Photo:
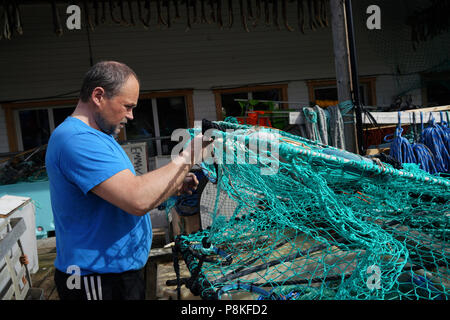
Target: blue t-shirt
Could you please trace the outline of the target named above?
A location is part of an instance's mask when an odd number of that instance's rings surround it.
[[[113,137],[93,128],[76,118],[69,117],[55,129],[50,138],[46,154],[46,167],[50,184],[51,201],[55,225],[57,255],[55,261],[55,268],[66,273],[69,266],[79,266],[82,275],[94,273],[118,273],[142,268],[147,261],[152,241],[152,229],[149,214],[139,217],[128,213],[106,201],[89,191],[94,187],[119,172],[128,169],[135,175],[133,166],[126,153]]]

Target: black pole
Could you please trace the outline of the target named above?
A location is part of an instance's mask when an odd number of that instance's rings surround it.
[[[346,15],[347,26],[348,44],[349,42],[350,67],[352,83],[352,93],[353,103],[355,107],[356,121],[356,126],[357,142],[358,150],[359,154],[363,155],[365,151],[363,141],[362,113],[362,106],[360,96],[360,92],[358,72],[358,66],[357,62],[354,29],[352,9],[352,5],[351,0],[345,0],[344,6]]]

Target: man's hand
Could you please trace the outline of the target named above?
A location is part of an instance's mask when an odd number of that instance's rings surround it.
[[[19,260],[22,265],[28,265],[29,263],[29,262],[28,258],[26,254],[24,254],[20,256]]]
[[[177,195],[186,194],[191,195],[196,189],[199,183],[199,182],[195,174],[191,172],[189,172],[186,176],[180,188],[177,193]]]
[[[187,146],[180,154],[180,158],[186,164],[194,165],[200,163],[210,156],[211,151],[208,147],[212,144],[214,140],[212,138],[203,136],[202,134],[198,134],[193,138]]]

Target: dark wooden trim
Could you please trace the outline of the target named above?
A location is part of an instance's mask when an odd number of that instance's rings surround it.
[[[76,105],[78,101],[78,99],[65,99],[64,100],[60,100],[38,101],[22,102],[12,103],[8,103],[2,104],[2,108],[5,109],[9,109],[13,110],[29,108],[44,108],[60,106],[71,105],[71,104]]]
[[[325,79],[323,80],[306,80],[306,84],[308,88],[309,96],[309,101],[314,103],[315,99],[314,89],[320,87],[338,86],[335,79]],[[376,105],[376,77],[360,77],[359,82],[368,86],[368,90],[367,94],[369,102],[366,102],[370,105]]]
[[[223,116],[222,107],[221,93],[219,92],[215,92],[214,94],[215,98],[216,112],[216,117],[218,121],[222,121],[224,120]]]
[[[159,91],[151,92],[141,93],[139,99],[146,99],[174,97],[184,96],[187,110],[187,118],[189,127],[194,127],[194,122],[195,116],[193,98],[193,89],[184,89],[180,90]]]
[[[264,91],[274,89],[279,89],[286,88],[289,86],[286,84],[279,84],[275,85],[259,85],[247,86],[231,88],[227,88],[213,89],[213,93],[219,93],[221,94],[226,93],[247,92],[260,91]]]
[[[37,101],[10,103],[1,104],[5,114],[5,118],[8,140],[9,152],[18,152],[18,138],[16,132],[16,125],[14,119],[14,111],[16,110],[36,108],[41,109],[63,106],[72,105],[76,106],[78,99],[63,99],[61,100]],[[188,123],[190,127],[194,127],[194,120],[193,93],[193,89],[185,89],[181,90],[175,90],[156,92],[149,92],[140,94],[139,99],[160,98],[178,96],[184,96],[186,100]],[[126,135],[124,130],[121,130],[118,136],[118,140],[122,141],[126,140]]]
[[[193,128],[194,126],[194,119],[195,117],[194,112],[193,101],[193,97],[192,93],[190,94],[185,95],[187,111],[188,123],[189,127]]]
[[[160,98],[178,96],[185,96],[192,95],[193,93],[193,89],[183,89],[181,90],[175,90],[159,91],[147,92],[141,93],[139,98],[141,99]]]
[[[288,101],[288,87],[287,85],[283,85],[285,86],[281,87],[281,101]],[[283,103],[280,105],[280,109],[285,110],[289,108],[289,104]]]
[[[9,108],[5,108],[4,110],[5,114],[5,118],[7,135],[8,140],[9,150],[11,152],[15,152],[19,151],[18,148],[18,141],[16,133],[16,128],[14,120],[13,111],[13,109]]]
[[[71,105],[76,105],[78,99],[64,99],[62,100],[38,101],[23,102],[11,103],[6,103],[2,104],[2,108],[4,109],[6,126],[8,138],[9,150],[11,152],[18,152],[18,140],[16,132],[16,127],[14,119],[14,111],[22,109],[43,108]]]

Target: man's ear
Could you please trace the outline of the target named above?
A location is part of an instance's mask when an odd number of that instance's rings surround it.
[[[105,97],[105,90],[101,87],[97,87],[93,89],[91,96],[91,98],[94,103],[97,107],[100,107]]]

